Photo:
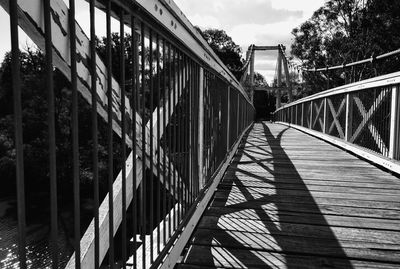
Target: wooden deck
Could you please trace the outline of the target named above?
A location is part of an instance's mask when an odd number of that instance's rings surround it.
[[[257,123],[242,143],[232,163],[225,174],[209,206],[195,231],[182,261],[177,268],[202,268],[211,267],[236,268],[400,268],[400,179],[336,147],[294,129],[277,124]]]

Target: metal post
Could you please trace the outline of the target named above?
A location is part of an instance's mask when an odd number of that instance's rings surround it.
[[[397,148],[398,142],[398,138],[397,133],[399,125],[399,119],[398,115],[399,111],[399,99],[398,86],[394,86],[392,87],[391,98],[391,104],[390,125],[390,131],[389,152],[389,158],[396,159],[398,158],[398,152]]]
[[[327,98],[324,98],[323,103],[324,101],[324,112],[323,127],[323,133],[327,133],[327,118],[328,114],[327,107]]]
[[[346,116],[345,135],[345,140],[348,141],[351,139],[352,131],[352,103],[351,94],[349,93],[347,94],[346,95]]]
[[[288,92],[288,101],[289,103],[293,101],[292,90],[292,84],[290,80],[290,76],[288,68],[288,65],[286,57],[283,56],[282,59],[283,59],[284,69],[286,81],[286,85]]]
[[[229,86],[228,85],[227,92],[227,125],[227,129],[226,142],[227,148],[226,146],[226,151],[229,152],[230,146],[230,91],[231,91]]]
[[[282,56],[280,47],[279,45],[278,54],[278,67],[277,82],[276,99],[276,109],[277,109],[281,107],[281,94],[280,89],[282,85]]]
[[[255,62],[254,64],[255,58],[255,51],[251,50],[253,51],[250,51],[251,55],[250,66],[250,86],[254,86],[254,68]]]
[[[309,129],[313,129],[313,108],[314,102],[312,101],[310,101],[310,122]]]
[[[205,181],[203,167],[204,166],[203,162],[204,140],[204,72],[203,68],[200,68],[199,73],[199,111],[198,132],[199,137],[198,140],[198,148],[199,178],[199,189],[201,190],[205,184]]]

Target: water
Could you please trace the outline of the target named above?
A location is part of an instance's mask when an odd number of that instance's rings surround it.
[[[12,198],[2,198],[0,201],[0,268],[19,268],[18,253],[18,240],[17,221],[15,217],[16,213],[16,201]],[[49,242],[50,238],[50,228],[48,224],[48,217],[39,213],[30,218],[26,228],[27,236],[27,244],[26,248],[27,258],[27,268],[51,268],[51,262]],[[60,268],[65,267],[73,250],[62,224],[59,223],[59,234],[58,239]]]

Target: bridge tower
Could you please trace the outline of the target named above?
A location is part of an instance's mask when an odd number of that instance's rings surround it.
[[[261,91],[274,92],[276,97],[276,108],[279,108],[281,105],[281,98],[282,90],[287,91],[288,95],[288,101],[293,102],[292,85],[290,78],[288,65],[288,61],[285,54],[285,46],[280,44],[276,46],[257,46],[253,45],[249,46],[248,50],[246,54],[249,64],[248,63],[247,68],[241,80],[242,85],[247,78],[249,70],[249,78],[248,78],[250,89],[251,87],[252,96],[254,95],[254,91]],[[263,86],[255,85],[254,80],[255,70],[254,72],[255,58],[255,51],[273,51],[278,50],[278,56],[277,60],[278,64],[277,77],[277,87],[267,87]],[[282,87],[282,75],[284,72],[286,84],[285,87]]]

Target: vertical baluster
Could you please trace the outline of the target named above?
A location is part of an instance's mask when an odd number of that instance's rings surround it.
[[[10,1],[10,21],[11,43],[11,58],[13,99],[14,119],[15,144],[16,154],[16,174],[17,196],[18,232],[18,251],[19,267],[23,269],[27,268],[26,263],[26,223],[25,200],[24,164],[23,151],[23,140],[22,117],[21,85],[20,70],[20,55],[18,35],[18,6],[17,1]]]
[[[183,128],[184,132],[183,137],[183,157],[184,155],[183,162],[183,178],[185,178],[187,185],[185,197],[185,199],[187,203],[185,203],[185,212],[187,211],[190,201],[190,184],[188,176],[188,163],[187,161],[188,157],[187,153],[188,149],[187,146],[188,124],[188,119],[187,102],[188,104],[187,94],[189,90],[190,84],[189,75],[188,77],[189,71],[188,60],[186,56],[184,60],[185,70],[185,74],[186,86],[183,90],[182,99],[183,97],[183,116],[184,114]]]
[[[171,49],[171,45],[170,43],[167,44],[167,48],[168,76],[168,100],[167,98],[168,104],[168,123],[169,121],[168,127],[169,125],[168,132],[168,185],[171,191],[171,181],[172,177],[171,172],[171,161],[172,155],[171,151],[172,145],[172,139],[171,135],[172,131],[172,112],[171,108],[172,80],[172,76]],[[171,222],[172,218],[171,213],[171,208],[173,207],[171,198],[168,198],[167,203],[168,201],[167,207],[169,211],[168,216],[168,237],[171,237]]]
[[[178,54],[177,70],[178,69],[177,75],[178,79],[177,82],[177,86],[178,98],[176,104],[176,114],[178,117],[178,130],[176,135],[178,138],[177,152],[179,153],[178,157],[178,161],[176,163],[176,170],[179,167],[179,172],[180,177],[177,177],[180,179],[177,186],[178,190],[179,190],[178,195],[178,206],[179,204],[178,213],[178,224],[182,218],[182,213],[183,197],[183,183],[184,179],[182,176],[182,160],[183,162],[182,153],[182,140],[181,142],[182,134],[182,119],[181,102],[181,98],[183,81],[182,68],[183,70],[182,61],[182,54],[180,51]]]
[[[174,209],[173,212],[173,233],[177,227],[177,219],[176,221],[177,216],[176,207],[178,199],[177,198],[177,181],[176,174],[177,156],[176,152],[177,152],[176,148],[177,140],[177,119],[176,115],[177,115],[176,111],[177,107],[176,95],[177,87],[176,88],[177,81],[176,76],[177,78],[177,71],[176,64],[177,66],[176,55],[176,49],[177,48],[173,47],[172,54],[172,106],[173,112],[171,112],[170,121],[172,124],[172,147],[171,152],[173,156],[172,160],[174,165],[172,181],[173,179],[173,200],[172,204]]]
[[[346,113],[345,132],[345,139],[346,141],[350,141],[352,134],[352,121],[353,107],[352,94],[348,93],[347,92],[345,99],[346,97]]]
[[[120,71],[121,111],[121,144],[122,150],[121,154],[122,172],[122,212],[121,233],[122,237],[121,241],[122,247],[122,267],[126,269],[127,251],[127,240],[126,242],[127,234],[126,211],[127,210],[126,199],[126,122],[125,85],[125,45],[124,22],[124,11],[121,7],[119,16],[120,32],[120,51],[119,60],[120,68],[119,73]]]
[[[204,91],[205,87],[204,82],[204,69],[201,67],[199,67],[198,74],[198,80],[199,86],[198,88],[199,92],[198,109],[199,113],[198,120],[198,133],[199,137],[198,138],[198,166],[199,190],[201,190],[205,184],[203,171],[204,161],[204,107]]]
[[[398,159],[398,146],[399,116],[399,92],[398,85],[396,85],[391,87],[391,96],[390,117],[390,125],[389,146],[389,150],[388,157],[394,159]]]
[[[159,34],[157,34],[156,39],[156,63],[157,85],[157,98],[156,96],[157,104],[157,160],[157,192],[156,207],[156,211],[157,220],[156,218],[157,228],[157,254],[159,254],[161,250],[160,243],[160,223],[161,217],[160,219],[161,204],[160,206],[161,200],[160,194],[161,190],[161,184],[160,180],[161,174],[161,160],[160,151],[161,147],[160,146],[161,140],[160,134],[161,128],[160,122],[161,118],[160,116],[161,94],[161,78],[160,71],[161,73],[160,62],[160,43]]]
[[[166,43],[164,38],[163,41],[162,49],[163,61],[163,90],[164,88],[163,97],[163,135],[163,148],[164,152],[163,159],[163,179],[164,177],[163,186],[163,201],[162,205],[163,205],[162,209],[163,223],[163,242],[165,246],[166,240],[167,227],[166,223],[167,217],[167,198],[166,185],[168,175],[167,168],[166,156],[167,152],[167,140],[166,142],[167,129],[166,131],[167,126],[166,122],[167,104],[166,102],[168,97],[167,74],[167,67],[166,63],[167,59],[166,52]]]
[[[91,59],[90,63],[91,77],[91,94],[92,92],[91,101],[92,101],[91,108],[92,139],[93,143],[92,152],[92,157],[93,187],[93,196],[94,202],[93,206],[94,216],[94,268],[97,269],[99,268],[99,188],[98,165],[98,140],[97,103],[97,86],[96,53],[96,45],[95,22],[95,0],[90,0],[90,51]]]
[[[141,51],[141,101],[141,122],[142,126],[141,131],[142,144],[141,142],[142,158],[142,173],[141,196],[141,229],[142,251],[142,264],[143,268],[146,268],[146,229],[147,217],[146,206],[147,200],[146,185],[146,160],[147,156],[146,151],[146,111],[145,100],[146,102],[145,89],[146,82],[145,73],[145,60],[146,56],[145,39],[145,27],[143,22],[141,22],[141,39],[140,43]],[[151,174],[154,171],[150,171]]]
[[[107,34],[106,47],[106,54],[107,76],[107,116],[108,126],[107,130],[108,146],[108,179],[109,221],[109,263],[111,268],[114,268],[114,243],[113,239],[114,229],[114,223],[113,216],[114,218],[113,197],[113,134],[113,129],[112,125],[113,119],[113,113],[112,106],[113,108],[112,85],[112,50],[111,27],[111,0],[108,0],[106,8],[106,30]]]
[[[51,11],[50,0],[44,0],[44,12],[45,34],[45,69],[46,67],[45,76],[47,93],[48,109],[48,119],[49,153],[49,165],[50,169],[49,174],[50,184],[51,230],[51,244],[52,268],[58,268],[58,253],[59,251],[57,239],[58,235],[58,223],[57,216],[58,212],[57,195],[56,157],[56,149],[55,126],[55,115],[54,92],[53,69],[52,46],[51,19]]]
[[[150,263],[154,262],[153,261],[153,244],[154,240],[153,235],[153,229],[154,223],[153,219],[154,211],[154,196],[153,194],[154,190],[154,186],[153,182],[154,178],[153,176],[154,174],[153,170],[154,166],[153,155],[153,147],[154,149],[153,140],[154,136],[153,123],[153,103],[154,99],[153,66],[153,34],[151,28],[149,31],[149,76],[150,86],[149,111],[150,141],[149,139],[150,147],[150,179],[149,190],[150,188],[149,199],[150,203],[149,204],[149,222],[150,230],[149,228],[150,234]]]
[[[133,268],[137,268],[137,254],[136,250],[137,240],[136,236],[137,234],[137,225],[138,227],[137,218],[138,207],[137,199],[138,201],[137,192],[137,138],[137,114],[138,108],[139,72],[139,60],[138,41],[137,34],[135,30],[136,19],[133,15],[131,18],[131,33],[132,69],[132,78],[131,96],[132,126],[132,168],[133,166],[132,175],[132,198],[133,196],[132,205],[132,211],[133,249]]]
[[[193,123],[192,119],[193,115],[193,103],[192,99],[194,87],[194,83],[193,74],[194,76],[193,67],[193,62],[190,58],[189,60],[189,64],[188,69],[189,74],[188,78],[190,87],[189,86],[188,95],[189,95],[188,100],[189,98],[188,107],[188,121],[189,119],[188,126],[189,135],[188,142],[188,161],[189,167],[188,178],[188,182],[190,182],[191,204],[193,203],[195,199],[194,190],[193,178],[192,174],[193,170],[192,171],[193,165],[192,163],[193,159],[193,152],[192,148],[193,136]],[[188,208],[190,208],[190,205],[188,205]]]
[[[70,40],[71,69],[71,79],[72,101],[72,116],[71,114],[72,122],[72,149],[73,171],[73,188],[74,210],[74,240],[75,262],[75,268],[81,268],[80,259],[80,192],[79,169],[79,151],[78,128],[79,130],[78,121],[78,95],[77,86],[76,41],[75,16],[75,0],[69,0],[69,18]]]

